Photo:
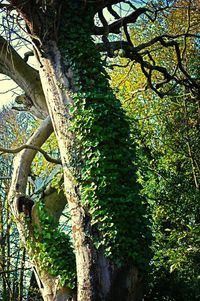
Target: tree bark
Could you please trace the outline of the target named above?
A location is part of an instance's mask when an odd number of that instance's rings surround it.
[[[38,118],[45,119],[48,115],[45,99],[42,89],[38,71],[33,68],[27,64],[7,41],[0,35],[0,72],[8,76],[12,79],[21,87],[25,93],[21,98],[28,110],[38,117]],[[16,97],[19,99],[20,96]]]
[[[70,114],[67,108],[74,100],[70,97],[70,91],[62,90],[62,84],[68,85],[72,78],[68,78],[62,75],[62,69],[60,53],[55,42],[51,40],[47,46],[48,52],[45,56],[40,54],[40,60],[42,67],[40,70],[40,76],[49,112],[59,146],[64,174],[65,192],[71,215],[73,237],[76,259],[78,293],[78,300],[81,301],[96,301],[100,300],[97,285],[98,282],[96,278],[96,268],[95,264],[96,260],[96,256],[95,251],[90,240],[86,235],[85,230],[85,221],[87,217],[87,213],[81,205],[79,197],[77,193],[76,180],[71,170],[70,161],[70,151],[73,151],[75,138],[69,129]]]
[[[70,92],[67,88],[73,80],[73,73],[70,73],[70,78],[62,72],[63,68],[59,49],[54,41],[50,41],[46,47],[49,51],[43,55],[39,53],[41,65],[40,74],[43,88],[47,103],[48,108],[61,153],[62,164],[64,171],[65,191],[71,215],[73,239],[76,257],[77,280],[78,292],[78,301],[142,301],[142,296],[143,278],[140,274],[139,269],[135,267],[125,267],[121,269],[116,268],[114,264],[108,261],[100,251],[95,250],[92,242],[89,237],[92,233],[90,227],[87,228],[87,235],[85,229],[85,225],[88,218],[88,213],[81,203],[80,197],[77,192],[78,190],[76,178],[74,177],[70,163],[70,159],[71,153],[74,149],[75,138],[74,134],[70,131],[69,127],[71,115],[68,109],[73,102]]]

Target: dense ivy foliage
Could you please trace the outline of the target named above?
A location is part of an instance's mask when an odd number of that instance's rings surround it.
[[[74,255],[69,235],[61,230],[58,226],[53,217],[47,214],[44,203],[41,199],[37,204],[37,210],[40,223],[34,225],[34,239],[29,242],[29,251],[33,259],[36,257],[39,259],[40,265],[40,269],[48,271],[50,275],[59,277],[59,284],[62,286],[66,285],[72,289],[75,287],[76,279],[75,254]]]
[[[74,104],[69,108],[72,117],[70,126],[71,130],[76,136],[76,155],[72,155],[72,165],[75,171],[82,203],[89,213],[93,227],[94,235],[93,240],[97,248],[102,247],[106,255],[112,257],[118,264],[130,261],[143,265],[148,252],[146,248],[148,234],[147,223],[144,216],[146,211],[145,201],[139,196],[139,188],[136,182],[136,174],[134,165],[135,149],[131,143],[128,123],[119,101],[115,97],[109,85],[109,79],[91,36],[90,29],[90,19],[86,22],[84,12],[77,8],[76,3],[70,4],[66,10],[65,24],[61,25],[60,47],[65,67],[73,69],[74,79],[74,84],[78,91],[73,93]]]

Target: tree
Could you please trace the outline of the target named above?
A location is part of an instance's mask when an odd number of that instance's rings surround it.
[[[198,229],[199,221],[198,217],[199,207],[199,187],[198,189],[199,175],[198,165],[199,159],[199,153],[198,148],[199,142],[198,101],[191,101],[188,95],[183,93],[181,99],[178,94],[167,98],[162,102],[162,106],[156,105],[156,115],[152,104],[148,110],[149,120],[143,120],[142,133],[143,131],[143,145],[139,144],[143,151],[143,162],[140,166],[142,176],[141,180],[144,188],[143,192],[147,194],[152,212],[152,223],[153,237],[152,250],[154,255],[152,261],[152,271],[150,275],[150,291],[147,300],[152,299],[167,300],[198,300],[199,296],[199,267],[198,263],[199,253],[199,234]],[[148,132],[148,123],[151,123],[153,130]]]
[[[146,218],[146,202],[140,195],[134,166],[135,148],[131,142],[129,126],[120,104],[109,85],[108,77],[100,53],[101,52],[112,58],[119,49],[125,56],[139,64],[147,79],[148,86],[161,96],[165,94],[161,89],[164,85],[185,85],[195,95],[199,94],[197,79],[192,77],[185,69],[177,40],[181,37],[186,40],[198,35],[190,30],[174,36],[165,34],[154,37],[149,41],[133,46],[128,30],[128,24],[134,24],[142,15],[149,22],[154,22],[161,13],[177,7],[177,1],[170,1],[146,4],[142,1],[117,1],[22,1],[14,0],[2,5],[2,10],[7,12],[7,16],[24,31],[33,44],[33,51],[38,63],[38,71],[26,63],[4,37],[0,38],[1,56],[1,72],[9,76],[24,90],[24,94],[16,99],[37,116],[44,119],[37,130],[25,145],[12,151],[19,152],[15,159],[12,183],[9,194],[9,202],[23,243],[32,259],[36,275],[44,300],[76,300],[76,294],[78,300],[142,300],[143,270],[147,261],[147,248],[149,237],[149,230]],[[64,190],[68,205],[73,242],[72,246],[71,237],[58,229],[58,220],[66,204],[63,192],[58,190],[60,182],[50,186],[48,191],[42,186],[42,193],[33,193],[35,202],[27,194],[27,181],[35,155],[39,150],[49,161],[49,157],[41,147],[54,130],[60,153],[64,178]],[[174,72],[170,73],[167,68],[156,64],[147,48],[158,43],[165,48],[174,50],[177,65]],[[121,16],[114,6],[123,2],[132,11],[126,16]],[[105,7],[114,20],[109,23],[105,17]],[[119,35],[122,27],[125,39],[115,39],[115,35]],[[102,37],[102,43],[94,43],[94,35]],[[194,9],[189,1],[182,6],[188,10]],[[101,26],[94,22],[97,13]],[[53,159],[54,163],[60,164],[58,160]]]

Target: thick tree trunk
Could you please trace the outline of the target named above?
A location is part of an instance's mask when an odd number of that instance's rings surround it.
[[[87,217],[87,213],[83,208],[80,202],[79,196],[77,193],[76,180],[72,172],[71,159],[70,159],[74,148],[75,138],[69,129],[70,114],[68,110],[69,105],[74,101],[70,96],[70,91],[62,90],[62,87],[69,86],[69,81],[73,79],[65,77],[62,73],[62,70],[60,53],[55,43],[53,41],[48,44],[48,52],[46,56],[41,55],[40,60],[42,67],[40,70],[40,74],[44,92],[46,99],[49,112],[57,139],[59,145],[64,173],[65,191],[71,215],[72,225],[72,229],[74,244],[76,259],[77,274],[78,294],[78,301],[84,301],[99,300],[99,294],[97,286],[96,271],[96,255],[89,237],[86,236],[85,227]]]
[[[141,301],[143,296],[143,279],[142,275],[137,267],[130,267],[118,268],[118,269],[108,262],[105,257],[99,254],[98,259],[98,263],[99,273],[101,280],[101,295],[103,301]]]
[[[90,238],[92,235],[90,226],[86,225],[88,222],[88,213],[81,203],[78,191],[77,182],[72,171],[71,160],[72,152],[78,163],[78,154],[74,153],[75,137],[69,128],[71,116],[68,109],[74,101],[66,87],[69,87],[71,82],[73,82],[73,75],[70,71],[69,77],[61,71],[65,68],[62,67],[60,53],[55,42],[51,41],[46,46],[47,52],[44,56],[39,53],[41,66],[40,73],[42,84],[54,130],[57,138],[61,155],[64,172],[65,191],[71,213],[72,229],[76,259],[78,294],[78,301],[142,301],[142,278],[139,274],[139,270],[135,267],[128,267],[120,269],[115,268],[113,264],[108,261],[101,253],[96,251]]]

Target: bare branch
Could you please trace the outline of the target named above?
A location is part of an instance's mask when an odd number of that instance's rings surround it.
[[[112,8],[112,5],[108,5],[107,8],[110,14],[116,19],[120,19],[120,17],[118,13]]]
[[[196,34],[192,34],[186,33],[185,34],[173,35],[166,35],[168,34],[158,36],[145,43],[142,43],[136,47],[135,46],[135,51],[137,51],[137,52],[142,50],[153,45],[158,42],[159,42],[165,38],[173,40],[177,39],[181,37],[187,37],[200,38],[200,35]]]
[[[117,34],[120,33],[120,28],[130,23],[135,23],[139,16],[148,11],[148,9],[143,7],[137,9],[127,16],[123,17],[112,23],[107,26],[97,27],[99,26],[94,26],[93,31],[94,34],[97,35],[103,35],[108,31],[109,33],[113,33]],[[103,25],[105,25],[104,23],[102,22]]]
[[[147,79],[149,87],[157,93],[161,97],[167,94],[159,90],[163,85],[172,81],[175,85],[182,84],[190,89],[197,94],[199,94],[199,85],[196,79],[192,78],[183,66],[183,62],[179,45],[178,39],[182,37],[184,38],[191,37],[195,38],[200,37],[199,35],[187,33],[183,34],[175,35],[163,35],[155,37],[149,41],[141,44],[135,47],[132,44],[126,27],[126,33],[127,41],[117,41],[111,42],[107,45],[102,43],[96,44],[98,49],[103,52],[107,52],[108,56],[113,57],[116,50],[122,49],[124,54],[120,55],[134,61],[140,64],[142,70]],[[152,46],[157,43],[160,43],[162,47],[169,48],[167,47],[172,47],[176,55],[177,65],[174,71],[168,69],[162,66],[156,64],[156,63],[148,48]],[[154,71],[158,72],[163,76],[163,80],[156,83],[152,83],[152,75]],[[177,73],[178,69],[182,74],[182,78],[177,78]],[[143,58],[146,54],[149,59],[148,61]]]
[[[2,9],[13,10],[13,6],[9,4],[5,3],[0,3],[0,9]]]
[[[10,180],[11,178],[11,176],[2,176],[1,175],[0,180]]]
[[[16,155],[16,156],[14,160],[14,169],[13,173],[11,186],[9,194],[10,202],[12,202],[12,195],[14,194],[21,193],[25,195],[28,176],[30,173],[31,164],[34,158],[37,153],[37,150],[29,149],[25,149]],[[51,122],[50,117],[47,117],[41,124],[37,130],[35,132],[30,138],[27,143],[27,145],[31,145],[40,148],[45,142],[51,134],[53,132],[53,128]]]
[[[24,61],[27,62],[30,56],[34,56],[34,55],[33,51],[29,51],[25,53],[24,56]]]
[[[53,158],[49,156],[47,152],[46,152],[42,149],[41,148],[34,145],[26,144],[22,145],[21,146],[14,149],[10,149],[4,148],[1,146],[0,147],[1,154],[0,155],[4,153],[10,153],[15,154],[23,150],[24,149],[30,149],[38,151],[42,154],[47,161],[53,163],[57,164],[61,164],[61,161]]]

